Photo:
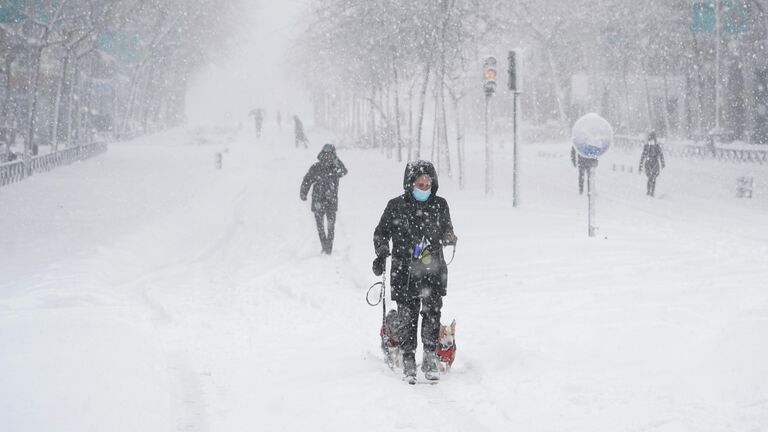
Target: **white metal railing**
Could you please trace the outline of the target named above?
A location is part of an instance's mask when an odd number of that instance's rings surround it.
[[[665,144],[660,140],[665,154],[678,157],[697,158],[711,158],[720,161],[730,161],[761,164],[768,163],[768,150],[732,149],[703,144],[695,144],[681,145]],[[642,148],[645,143],[644,137],[615,134],[614,139],[614,144],[616,148],[628,151]]]
[[[39,173],[46,172],[60,166],[69,164],[75,161],[82,160],[101,154],[107,151],[108,147],[106,143],[101,142],[86,145],[68,148],[57,152],[31,158],[29,169],[26,168],[23,160],[17,160],[0,164],[0,186],[20,181],[29,175]]]

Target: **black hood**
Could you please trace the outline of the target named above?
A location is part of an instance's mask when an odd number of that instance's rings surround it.
[[[332,144],[325,144],[320,152],[318,153],[317,158],[318,160],[322,161],[322,157],[325,153],[326,154],[330,153],[333,159],[337,158],[336,157],[336,153],[335,146]]]
[[[403,183],[404,190],[409,191],[411,188],[414,181],[417,177],[425,174],[431,177],[432,181],[432,187],[431,189],[432,195],[436,195],[438,188],[438,180],[436,170],[431,162],[423,160],[415,160],[407,163],[405,170]]]

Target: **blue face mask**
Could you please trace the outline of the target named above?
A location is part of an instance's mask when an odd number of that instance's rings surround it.
[[[421,202],[425,202],[431,195],[431,189],[426,191],[422,191],[422,190],[415,187],[413,187],[412,190],[412,195],[417,201]]]

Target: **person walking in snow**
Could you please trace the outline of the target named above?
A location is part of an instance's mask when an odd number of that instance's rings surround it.
[[[338,191],[339,179],[348,173],[347,169],[337,156],[335,148],[332,144],[325,144],[317,157],[318,161],[310,167],[302,182],[300,192],[300,199],[305,202],[309,191],[312,187],[312,196],[311,209],[315,216],[318,233],[322,248],[322,253],[331,255],[333,249],[335,220],[338,207]],[[325,226],[327,221],[327,231]]]
[[[423,351],[422,370],[428,380],[439,380],[437,365],[437,350],[442,304],[442,297],[446,295],[447,283],[447,266],[443,252],[443,246],[456,244],[457,238],[454,232],[447,201],[436,194],[438,190],[438,178],[433,164],[427,161],[419,160],[407,163],[403,180],[404,193],[389,201],[374,231],[373,240],[376,257],[372,266],[373,273],[379,277],[385,270],[387,257],[391,255],[392,259],[390,281],[392,300],[397,303],[397,308],[403,327],[399,335],[403,357],[403,374],[410,383],[415,383],[416,377],[415,353],[417,346],[417,332],[419,312],[423,318],[421,336]]]
[[[588,170],[590,168],[596,167],[598,160],[584,157],[577,153],[574,147],[571,147],[571,153],[570,155],[573,166],[578,168],[578,186],[579,194],[583,194],[585,174]]]
[[[276,119],[279,131],[283,132],[282,131],[282,116],[280,110],[277,110],[276,115]]]
[[[293,116],[294,123],[295,141],[295,145],[298,149],[300,143],[302,143],[305,149],[308,148],[308,140],[306,136],[305,136],[303,124],[297,115]]]
[[[263,122],[263,110],[259,108],[250,111],[249,115],[254,116],[254,121],[256,136],[258,138],[260,138]]]
[[[642,172],[644,168],[647,176],[647,195],[654,197],[655,192],[656,180],[661,170],[665,167],[665,163],[663,153],[661,148],[657,141],[655,132],[651,131],[648,135],[647,141],[643,148],[643,150],[639,164],[639,172]]]

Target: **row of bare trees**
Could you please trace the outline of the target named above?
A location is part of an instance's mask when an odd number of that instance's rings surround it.
[[[520,48],[523,62],[521,112],[526,125],[548,127],[566,135],[572,122],[587,111],[601,112],[622,133],[643,133],[653,128],[663,135],[699,138],[710,132],[717,122],[715,105],[719,99],[720,123],[732,138],[768,143],[768,58],[766,0],[650,0],[643,2],[632,0],[459,0],[389,1],[315,0],[306,31],[299,43],[301,67],[315,103],[317,124],[341,130],[359,143],[377,146],[398,158],[431,157],[450,174],[451,160],[448,141],[456,143],[453,161],[462,172],[464,129],[479,124],[482,114],[481,68],[483,56],[493,54],[500,60],[500,93],[504,95],[504,60],[509,49]],[[511,98],[498,97],[495,112],[497,130],[507,125],[499,119],[511,117]],[[714,5],[718,5],[719,40],[714,27]],[[717,65],[716,47],[721,55]]]
[[[378,146],[398,160],[430,157],[444,173],[451,174],[451,153],[449,149],[449,122],[458,143],[458,165],[460,179],[463,172],[462,161],[463,117],[457,113],[466,88],[464,84],[468,62],[476,56],[476,44],[481,39],[488,20],[481,0],[431,0],[419,1],[397,0],[389,1],[321,0],[316,2],[310,13],[308,29],[300,40],[302,70],[309,68],[309,85],[315,105],[316,124],[342,130],[362,145]],[[424,142],[427,124],[432,126],[431,142]]]
[[[108,134],[115,137],[129,136],[168,126],[182,120],[184,98],[188,75],[222,39],[235,7],[234,2],[220,2],[212,0],[4,0],[0,14],[0,130],[7,145],[23,141],[26,158],[37,153],[40,146],[50,146],[50,150],[92,141],[95,134]]]

